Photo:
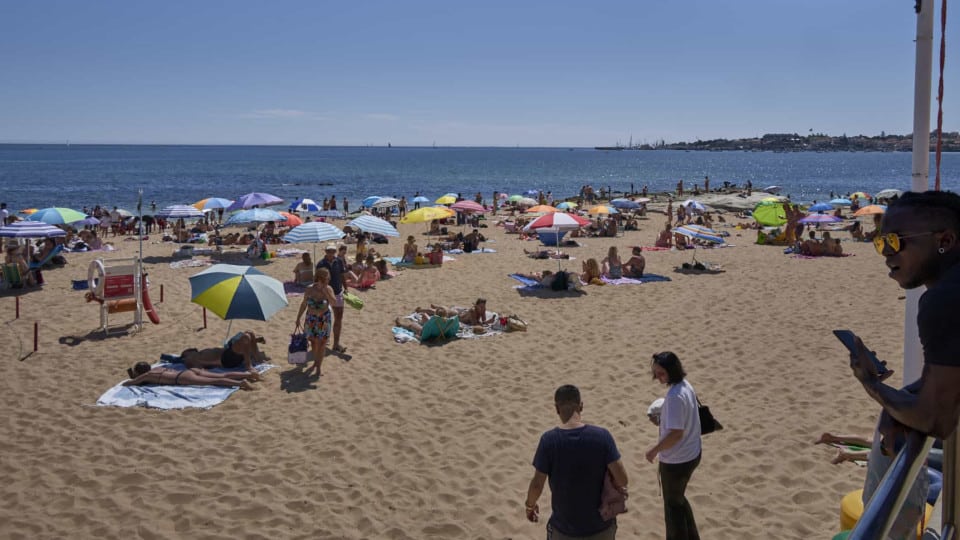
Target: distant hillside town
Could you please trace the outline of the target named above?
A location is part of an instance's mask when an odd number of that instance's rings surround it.
[[[901,151],[908,152],[912,150],[912,135],[894,135],[881,132],[879,136],[866,136],[862,135],[850,136],[831,136],[820,134],[801,135],[797,134],[766,134],[761,137],[754,138],[699,140],[692,142],[667,143],[662,140],[652,144],[633,144],[604,147],[594,147],[598,150],[686,150],[709,151],[763,151],[786,152],[812,151],[819,152],[848,151],[871,152],[892,152]],[[960,132],[944,132],[942,139],[942,152],[960,152]],[[935,149],[937,136],[934,131],[930,136],[931,151]]]

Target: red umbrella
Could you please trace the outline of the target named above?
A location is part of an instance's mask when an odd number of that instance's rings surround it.
[[[541,216],[530,223],[523,229],[526,231],[545,228],[546,229],[558,229],[565,230],[574,229],[591,224],[590,220],[574,214],[562,213],[551,213]]]
[[[473,201],[463,200],[452,205],[450,208],[457,211],[470,213],[473,212],[486,212],[486,208],[483,206]]]
[[[283,224],[290,227],[295,227],[303,224],[302,219],[298,216],[294,214],[287,212],[282,211],[278,213],[286,218],[286,220]]]

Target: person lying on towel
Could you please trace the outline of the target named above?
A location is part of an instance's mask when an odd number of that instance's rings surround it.
[[[153,368],[146,362],[141,361],[135,364],[133,368],[128,370],[128,374],[131,378],[123,383],[123,386],[154,385],[176,385],[181,386],[206,385],[226,387],[238,387],[244,390],[255,390],[249,381],[261,380],[260,376],[256,371],[230,372],[219,373],[203,369],[188,368],[182,370],[166,367]]]
[[[224,347],[216,347],[199,350],[195,348],[189,348],[180,353],[180,359],[187,368],[200,368],[204,369],[215,368],[233,369],[242,367],[246,371],[254,371],[253,365],[265,361],[265,357],[258,348],[258,343],[265,343],[265,338],[248,331],[239,333],[229,340]]]

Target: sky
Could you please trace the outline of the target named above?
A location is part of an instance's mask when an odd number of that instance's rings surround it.
[[[0,143],[262,144],[269,145],[517,146],[572,147],[702,139],[753,137],[767,133],[906,134],[912,131],[916,20],[912,0],[827,0],[545,1],[503,0],[213,1],[0,1]],[[944,130],[960,131],[960,62],[948,53],[945,79]],[[953,16],[947,26],[948,51],[960,51],[960,16]],[[939,54],[939,30],[935,31],[934,56]],[[932,88],[936,90],[938,71],[935,61]]]

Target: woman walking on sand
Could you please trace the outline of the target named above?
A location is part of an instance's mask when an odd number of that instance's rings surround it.
[[[314,369],[318,378],[321,374],[321,367],[324,356],[326,344],[331,332],[332,324],[331,306],[335,303],[335,297],[332,289],[329,284],[330,280],[330,272],[325,268],[318,268],[315,272],[313,284],[306,289],[296,320],[295,334],[301,329],[301,317],[306,311],[306,319],[302,327],[311,347],[314,364],[306,369],[305,373],[309,375]]]
[[[653,378],[668,387],[661,410],[658,442],[646,452],[646,459],[652,463],[659,457],[659,475],[662,492],[667,540],[700,540],[691,505],[685,496],[687,484],[701,460],[701,429],[697,396],[693,388],[685,379],[686,375],[679,359],[673,352],[654,353],[651,367]]]

